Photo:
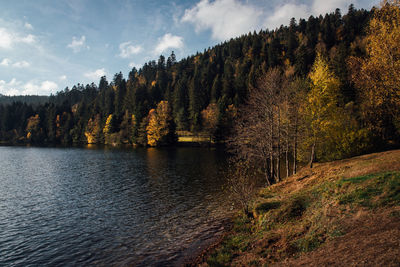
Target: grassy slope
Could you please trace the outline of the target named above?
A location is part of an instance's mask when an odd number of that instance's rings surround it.
[[[400,266],[400,150],[386,152],[366,155],[349,159],[316,165],[313,169],[305,168],[283,182],[262,190],[254,203],[255,220],[250,220],[240,215],[236,218],[232,232],[227,235],[221,244],[203,265],[218,266],[306,266],[346,266],[360,264],[370,266]]]

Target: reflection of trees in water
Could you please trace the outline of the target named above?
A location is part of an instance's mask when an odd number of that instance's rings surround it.
[[[154,194],[152,195],[153,201],[160,202],[160,206],[178,212],[182,212],[182,210],[192,208],[199,205],[205,207],[217,199],[221,199],[222,190],[225,180],[222,173],[223,165],[225,161],[225,155],[219,151],[202,148],[148,148],[145,153],[146,155],[145,159],[147,167],[146,171],[148,178],[148,184]]]

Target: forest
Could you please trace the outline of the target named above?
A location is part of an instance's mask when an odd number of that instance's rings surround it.
[[[399,145],[400,127],[400,95],[399,91],[400,55],[400,14],[398,1],[393,1],[371,11],[355,9],[351,4],[346,14],[342,15],[339,9],[331,13],[299,20],[291,19],[290,24],[276,29],[250,33],[230,40],[178,61],[173,51],[167,58],[162,55],[139,69],[133,68],[125,78],[120,71],[110,81],[102,76],[98,84],[78,84],[47,97],[0,97],[0,144],[99,144],[155,146],[173,145],[181,135],[207,135],[212,143],[224,143],[237,155],[238,161],[245,160],[256,162],[262,166],[268,181],[279,180],[280,160],[284,158],[288,174],[296,171],[296,161],[339,159]]]

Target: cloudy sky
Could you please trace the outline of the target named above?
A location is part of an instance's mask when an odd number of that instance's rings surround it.
[[[158,58],[161,53],[167,57],[174,50],[178,60],[236,36],[255,30],[278,27],[282,24],[287,25],[291,17],[298,19],[333,11],[338,7],[344,15],[352,2],[356,8],[369,8],[378,4],[379,0],[200,0],[86,0],[37,0],[20,0],[16,1],[0,0],[0,94],[10,95],[31,94],[48,95],[78,83],[98,83],[100,77],[106,75],[110,81],[114,74],[120,71],[126,76],[133,66],[139,68],[146,62]]]

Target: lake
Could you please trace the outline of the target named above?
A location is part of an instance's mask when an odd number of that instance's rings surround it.
[[[226,154],[220,150],[206,148],[118,149],[89,147],[81,148],[0,147],[0,266],[159,266],[180,264],[184,256],[213,238],[216,232],[221,231],[221,221],[230,206],[227,199],[227,192],[223,188],[226,182],[224,173],[226,166]]]

